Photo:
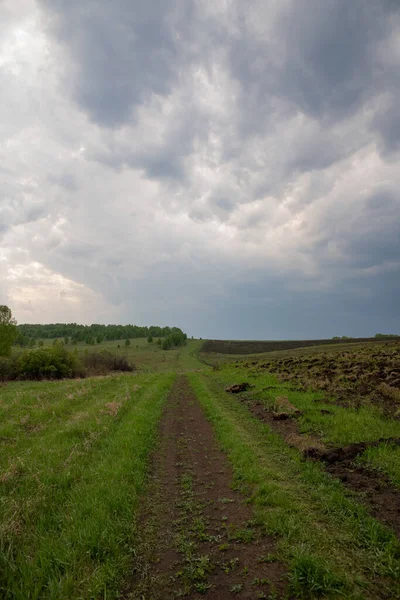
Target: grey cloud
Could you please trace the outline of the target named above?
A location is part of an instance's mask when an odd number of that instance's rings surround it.
[[[373,334],[377,331],[397,329],[400,249],[398,178],[393,154],[400,149],[398,54],[386,41],[399,28],[398,7],[394,2],[287,0],[280,2],[206,2],[161,0],[151,3],[127,0],[41,0],[53,62],[49,65],[34,57],[32,69],[18,78],[11,69],[5,82],[12,81],[12,94],[2,102],[9,107],[18,96],[43,99],[43,120],[28,104],[7,123],[8,150],[0,155],[5,171],[0,229],[9,246],[26,250],[25,260],[39,262],[52,271],[102,294],[111,307],[118,307],[121,321],[176,323],[195,335],[215,337],[310,337]],[[18,65],[23,69],[26,61],[22,50]],[[38,66],[46,76],[37,83]]]
[[[76,66],[75,95],[78,102],[97,124],[109,127],[117,126],[129,119],[133,108],[139,103],[147,100],[151,94],[167,94],[178,75],[177,63],[181,60],[177,51],[176,32],[177,22],[184,21],[190,11],[191,2],[174,2],[170,0],[157,0],[151,3],[117,0],[113,2],[90,0],[83,4],[76,0],[67,2],[42,0],[42,4],[55,16],[53,30],[57,40],[65,44],[69,50]]]
[[[400,151],[400,81],[399,81],[397,93],[391,98],[390,103],[377,113],[372,123],[372,128],[380,134],[382,148],[385,153],[390,153]]]
[[[273,79],[270,84],[276,94],[292,101],[296,107],[308,114],[319,117],[340,118],[359,108],[360,103],[379,81],[375,77],[371,80],[375,45],[387,32],[388,25],[384,9],[376,4],[357,0],[349,4],[346,0],[321,4],[318,0],[296,0],[288,4],[288,8],[278,20],[278,29],[277,34],[280,38],[284,56],[282,65],[273,71]]]
[[[74,174],[67,172],[59,175],[50,174],[48,177],[48,181],[63,188],[68,191],[73,192],[78,191],[79,187],[77,180]]]

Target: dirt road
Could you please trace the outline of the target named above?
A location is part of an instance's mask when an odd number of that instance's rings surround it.
[[[257,525],[251,509],[244,501],[244,496],[233,488],[234,477],[227,458],[218,447],[213,431],[184,376],[180,376],[172,389],[161,424],[159,445],[153,456],[148,489],[141,512],[138,535],[140,541],[133,571],[128,578],[123,598],[131,600],[162,600],[183,597],[194,599],[207,597],[216,600],[233,599],[288,598],[285,566],[276,558],[274,541]]]

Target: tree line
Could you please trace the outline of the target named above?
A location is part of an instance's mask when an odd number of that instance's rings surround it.
[[[187,336],[179,327],[173,327],[122,325],[103,325],[99,324],[81,325],[74,323],[65,324],[61,323],[51,324],[24,324],[18,325],[12,314],[10,308],[4,305],[0,305],[0,356],[8,356],[11,352],[12,346],[17,345],[23,347],[35,347],[37,340],[39,347],[43,345],[42,339],[50,339],[61,340],[66,344],[82,342],[93,345],[104,341],[125,340],[126,345],[130,344],[130,339],[145,338],[151,343],[154,338],[158,338],[158,343],[165,349],[186,344]]]
[[[110,341],[143,338],[167,338],[174,335],[184,336],[185,335],[181,329],[176,327],[172,327],[125,325],[104,325],[100,324],[84,325],[80,325],[76,323],[62,324],[64,323],[57,323],[55,324],[22,324],[17,326],[17,335],[15,343],[22,346],[29,345],[29,340],[61,338],[66,339],[67,337],[71,344],[82,342],[90,344],[100,343],[103,341]]]

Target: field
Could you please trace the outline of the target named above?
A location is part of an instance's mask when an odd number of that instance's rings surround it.
[[[391,599],[400,597],[400,348],[399,342],[350,343],[285,349],[265,353],[224,356],[199,340],[190,340],[185,348],[167,351],[144,340],[133,340],[127,349],[122,342],[105,342],[101,347],[125,353],[138,369],[134,373],[57,382],[12,382],[0,388],[0,597],[9,600],[114,599],[143,600],[215,598],[278,599],[302,598]]]
[[[167,351],[163,350],[157,343],[157,338],[150,344],[147,339],[139,338],[130,340],[130,345],[125,347],[125,340],[111,341],[107,341],[94,345],[89,345],[82,343],[75,345],[70,344],[66,345],[67,350],[72,350],[76,349],[80,356],[85,352],[96,352],[107,351],[124,356],[141,372],[146,372],[150,373],[159,372],[172,372],[188,371],[202,367],[195,355],[203,343],[201,340],[188,340],[186,346],[171,349]],[[55,340],[52,339],[42,340],[45,346],[51,346]]]
[[[312,340],[300,340],[258,341],[212,340],[207,340],[202,347],[202,352],[209,354],[210,353],[228,355],[245,355],[296,349],[326,346],[341,346],[351,344],[382,343],[382,340],[375,338],[349,338],[335,339]]]

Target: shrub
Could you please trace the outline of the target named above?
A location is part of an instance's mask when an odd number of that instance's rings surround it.
[[[76,354],[66,350],[63,344],[59,343],[50,348],[40,348],[24,352],[19,358],[17,363],[18,373],[21,378],[32,379],[56,379],[76,377],[84,374],[79,364]]]
[[[18,371],[17,366],[15,359],[8,357],[0,357],[0,381],[2,382],[11,380],[16,379],[18,375]]]
[[[162,344],[162,349],[167,350],[173,347],[177,347],[181,346],[186,345],[187,339],[187,335],[181,332],[175,332],[165,338]]]
[[[134,368],[124,356],[114,355],[106,350],[102,352],[94,352],[89,354],[85,354],[84,361],[84,366],[90,374],[105,374],[114,371],[132,372]]]
[[[169,350],[172,346],[172,341],[170,335],[163,340],[162,347],[163,350]]]
[[[151,343],[153,342],[153,338],[152,335],[149,335],[147,339],[148,342]]]
[[[130,339],[126,339],[125,344],[125,346],[128,346],[126,347],[130,346]]]

